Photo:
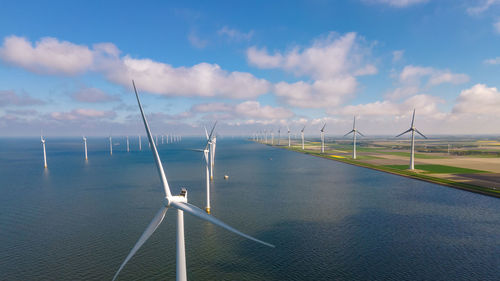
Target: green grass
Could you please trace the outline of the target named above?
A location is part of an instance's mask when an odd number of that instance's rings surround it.
[[[378,151],[378,153],[392,155],[405,157],[409,157],[411,156],[410,152],[401,152],[393,151],[395,152],[383,151]],[[415,153],[415,158],[424,159],[441,159],[446,157],[426,154]]]
[[[415,169],[420,170],[422,170],[428,173],[435,174],[460,174],[481,173],[487,173],[486,171],[470,169],[450,166],[442,165],[426,164],[422,164],[420,165],[415,165]],[[406,170],[408,169],[408,165],[385,165],[385,167],[387,167],[398,170]]]

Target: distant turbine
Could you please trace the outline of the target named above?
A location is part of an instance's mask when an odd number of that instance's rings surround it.
[[[41,134],[41,141],[43,150],[44,162],[44,168],[47,168],[46,152],[45,142],[45,139]]]
[[[84,146],[85,160],[88,160],[87,153],[87,138],[84,136],[83,135]]]
[[[211,157],[210,151],[212,142],[212,136],[216,126],[217,122],[215,122],[214,125],[211,130],[210,135],[207,134],[206,129],[205,128],[205,132],[207,137],[207,142],[203,151],[206,165],[206,206],[205,210],[207,214],[210,214],[210,210],[211,206],[210,205],[210,170],[209,168],[212,162],[210,157]]]
[[[130,150],[129,145],[129,138],[127,135],[126,138],[127,152],[131,151]]]
[[[280,146],[280,132],[281,128],[279,128],[278,131],[278,146]]]
[[[265,138],[265,142],[267,145],[268,141],[268,137],[267,130],[264,130]]]
[[[326,122],[320,131],[321,133],[321,153],[324,153],[324,131],[326,124]]]
[[[138,138],[139,142],[139,151],[142,151],[142,148],[141,137],[139,134]]]
[[[177,260],[176,265],[176,281],[187,281],[187,275],[185,251],[184,228],[184,218],[183,213],[186,212],[206,221],[210,222],[246,238],[263,244],[267,246],[274,247],[274,246],[245,234],[235,229],[212,216],[205,213],[197,207],[188,203],[187,196],[187,190],[183,188],[179,196],[174,196],[171,194],[167,179],[157,150],[145,116],[134,84],[134,89],[145,127],[155,160],[158,172],[160,176],[165,194],[162,206],[146,229],[128,255],[112,279],[115,280],[120,272],[126,264],[154,232],[163,220],[169,208],[173,208],[178,210],[177,219],[177,247],[176,256]]]
[[[290,129],[287,125],[288,137],[288,147],[292,146],[291,145],[290,133]]]
[[[363,134],[356,129],[356,124],[355,120],[356,120],[354,116],[353,127],[353,129],[351,131],[344,135],[345,136],[349,135],[349,134],[353,133],[353,159],[356,159],[356,135],[358,134],[362,136],[364,136]]]
[[[110,135],[109,137],[110,151],[110,155],[112,155],[113,151],[112,137]]]
[[[271,131],[271,135],[272,143],[271,143],[274,147],[274,133],[272,129]]]
[[[302,150],[304,150],[304,135],[305,125],[301,131],[302,145]]]
[[[415,138],[414,133],[416,132],[426,139],[428,138],[425,136],[415,128],[414,123],[415,114],[415,110],[414,108],[413,115],[410,129],[396,136],[397,137],[398,137],[409,132],[411,132],[411,152],[409,169],[412,170],[414,170],[414,142]]]
[[[164,135],[162,135],[161,138],[161,144],[164,144]]]

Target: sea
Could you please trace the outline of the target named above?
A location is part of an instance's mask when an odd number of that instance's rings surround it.
[[[239,139],[218,137],[211,194],[212,215],[243,232],[275,245],[271,248],[246,239],[187,214],[185,220],[187,271],[189,280],[494,280],[500,280],[500,200],[495,198],[329,160]],[[113,137],[113,155],[109,153],[108,138],[88,137],[88,161],[84,159],[82,138],[61,138],[46,136],[48,168],[44,170],[42,148],[39,138],[0,138],[0,280],[110,280],[161,206],[164,194],[151,152],[144,136],[140,152],[137,137],[130,138],[130,152],[126,152],[125,137]],[[173,195],[186,187],[189,202],[203,209],[205,205],[205,165],[202,153],[192,150],[204,148],[205,139],[184,137],[181,142],[157,145]],[[175,280],[176,248],[176,210],[169,210],[163,223],[124,268],[117,280]]]

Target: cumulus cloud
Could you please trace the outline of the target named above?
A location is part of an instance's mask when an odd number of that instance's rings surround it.
[[[219,96],[240,99],[254,98],[269,91],[271,84],[264,79],[260,79],[249,73],[236,71],[232,72],[223,70],[218,64],[200,63],[190,67],[174,67],[168,64],[148,59],[133,58],[128,55],[120,56],[120,51],[114,44],[108,43],[93,44],[92,50],[86,46],[73,44],[69,42],[47,37],[33,44],[23,37],[11,36],[5,38],[4,43],[0,48],[0,59],[7,63],[17,66],[36,73],[62,75],[74,75],[89,71],[101,74],[111,82],[130,88],[131,79],[135,79],[141,90],[157,94],[173,96],[195,96],[212,97]],[[93,90],[93,96],[98,95],[97,91]],[[83,95],[79,96],[84,99]]]
[[[0,90],[0,107],[9,106],[21,106],[38,105],[43,104],[45,103],[41,100],[34,98],[31,97],[26,94],[18,94],[14,91],[10,90]]]
[[[490,87],[490,88],[483,84],[477,84],[472,87],[468,89],[462,91],[458,97],[456,103],[453,108],[452,112],[458,114],[470,114],[481,115],[500,116],[500,93],[496,87]]]
[[[86,46],[78,45],[65,41],[60,41],[56,38],[46,37],[36,42],[34,46],[26,38],[14,36],[9,36],[4,39],[3,45],[0,49],[0,58],[7,63],[12,65],[19,66],[33,72],[44,74],[52,74],[75,75],[86,71],[93,65],[93,52]]]
[[[92,88],[82,87],[71,96],[76,100],[76,101],[90,103],[100,103],[105,102],[118,101],[119,99],[117,96],[108,94],[101,90],[96,88]]]
[[[401,8],[410,6],[416,4],[425,3],[429,1],[430,0],[368,0],[369,2],[381,4],[386,4],[393,7]]]
[[[487,64],[495,65],[500,64],[500,57],[495,57],[497,58],[489,59],[485,60],[484,63]]]
[[[448,70],[441,70],[430,67],[421,67],[419,66],[407,65],[399,75],[399,79],[401,83],[415,83],[419,82],[424,77],[428,78],[427,82],[428,86],[435,86],[444,83],[459,84],[464,83],[469,81],[469,77],[465,74],[459,74],[453,73]]]
[[[262,105],[257,101],[246,101],[238,104],[216,103],[209,103],[194,105],[190,111],[194,113],[221,113],[224,115],[214,116],[210,119],[224,119],[229,120],[249,118],[263,120],[273,120],[290,118],[294,116],[293,112],[288,109],[281,107],[274,107],[266,105]]]
[[[500,3],[500,0],[482,0],[478,1],[479,3],[479,5],[467,8],[467,12],[471,15],[476,15],[481,13],[487,10],[492,6],[496,4]]]
[[[312,108],[321,108],[331,106],[336,106],[342,103],[347,96],[355,91],[357,84],[356,79],[352,76],[339,76],[335,78],[326,80],[317,80],[311,83],[301,81],[293,83],[279,82],[274,87],[274,91],[277,96],[283,99],[292,106]]]
[[[116,113],[112,111],[104,111],[92,109],[75,109],[68,112],[53,112],[49,114],[49,117],[56,120],[63,121],[70,121],[86,119],[110,119],[116,116]]]
[[[225,26],[220,29],[219,29],[217,33],[221,36],[226,36],[229,40],[236,41],[247,41],[251,39],[253,35],[253,30],[250,31],[246,33],[233,28],[229,28],[228,26]]]

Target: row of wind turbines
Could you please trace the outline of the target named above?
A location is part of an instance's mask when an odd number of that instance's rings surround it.
[[[407,133],[411,132],[410,141],[411,139],[410,152],[410,159],[409,170],[414,170],[415,144],[415,132],[422,136],[423,138],[427,139],[427,137],[419,131],[418,131],[414,125],[415,117],[415,108],[413,112],[410,128],[402,133],[395,137],[399,137]],[[356,127],[356,117],[354,117],[352,130],[346,133],[344,137],[352,134],[353,140],[353,147],[352,158],[357,159],[356,149],[357,135],[364,136]],[[256,133],[253,136],[253,141],[264,142],[268,145],[268,138],[267,140],[268,131],[264,130]],[[320,131],[321,149],[321,153],[325,153],[325,130],[326,124],[325,122]],[[305,150],[305,140],[304,135],[305,125],[300,131],[301,137],[301,142],[302,150]],[[288,143],[288,147],[291,147],[291,130],[287,125]],[[278,130],[278,146],[280,146],[281,134],[281,127]],[[274,132],[270,131],[272,139],[271,145],[274,145]]]

